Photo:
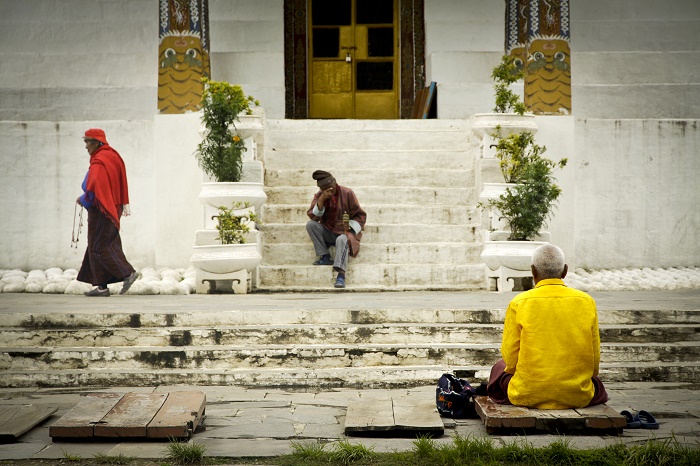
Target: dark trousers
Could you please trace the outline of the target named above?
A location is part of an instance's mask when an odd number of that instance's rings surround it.
[[[82,265],[76,280],[97,285],[105,286],[110,283],[120,282],[133,273],[134,269],[127,260],[123,252],[119,231],[111,220],[96,207],[90,207],[88,211],[88,243]]]
[[[487,388],[487,395],[495,402],[501,404],[511,404],[508,398],[508,386],[513,375],[505,372],[506,363],[501,358],[492,368]],[[595,392],[593,398],[587,406],[592,406],[608,402],[608,395],[602,382],[599,377],[595,376],[591,378],[595,387]]]

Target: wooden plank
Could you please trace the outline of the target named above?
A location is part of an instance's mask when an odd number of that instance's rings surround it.
[[[31,405],[23,406],[4,406],[0,407],[0,443],[9,443],[14,442],[17,438],[48,418],[57,411],[57,407],[43,407]]]
[[[172,392],[167,394],[167,398],[158,412],[147,426],[147,437],[152,438],[189,438],[203,419],[206,405],[206,396],[204,392]]]
[[[147,426],[156,415],[167,398],[167,393],[152,394],[146,393],[127,393],[119,401],[102,419],[99,424],[95,425],[94,432],[94,437],[147,437]]]
[[[536,420],[536,429],[540,430],[555,431],[562,431],[580,430],[585,428],[585,419],[573,409],[555,410],[549,410],[529,409],[530,414],[534,416]]]
[[[611,408],[604,404],[584,408],[576,409],[577,412],[585,418],[586,427],[597,429],[621,429],[626,427],[627,422],[626,418]]]
[[[94,436],[94,427],[97,423],[101,422],[104,417],[119,401],[123,396],[123,394],[115,393],[88,393],[81,399],[77,405],[70,410],[49,427],[49,435],[52,437],[66,438],[79,437],[90,437]]]
[[[393,397],[393,410],[395,430],[418,431],[440,435],[444,434],[444,424],[438,412],[434,401],[430,399],[424,399],[413,396],[411,397]]]
[[[393,430],[395,426],[393,410],[393,403],[391,398],[380,398],[382,399],[360,400],[349,402],[345,421],[345,433],[375,431],[384,431]]]
[[[487,428],[536,428],[536,418],[528,408],[520,407],[509,405],[503,405],[495,403],[487,396],[477,396],[475,399],[475,409]]]

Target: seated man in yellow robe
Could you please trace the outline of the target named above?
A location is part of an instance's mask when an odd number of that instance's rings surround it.
[[[588,294],[565,286],[563,280],[568,270],[563,251],[557,246],[546,244],[536,249],[533,255],[531,268],[535,287],[516,296],[510,303],[506,312],[501,349],[502,359],[493,366],[487,390],[488,394],[494,402],[543,409],[556,409],[579,408],[604,403],[609,399],[604,386],[598,376],[600,357],[600,342],[597,313],[595,301]]]

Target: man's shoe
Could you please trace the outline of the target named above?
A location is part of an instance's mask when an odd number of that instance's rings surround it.
[[[125,294],[128,290],[138,278],[138,274],[135,270],[133,273],[126,278],[123,282],[123,286],[119,293],[120,295]]]
[[[313,265],[332,265],[333,263],[329,255],[325,255],[320,257],[320,259],[314,262]]]
[[[338,276],[334,285],[335,288],[345,288],[345,278],[340,276]]]
[[[102,290],[97,287],[92,290],[84,293],[85,296],[96,297],[108,297],[110,296],[110,292],[108,288],[106,288]]]

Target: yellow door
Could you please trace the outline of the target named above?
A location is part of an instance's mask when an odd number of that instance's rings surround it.
[[[394,119],[398,117],[399,88],[397,0],[311,0],[309,54],[309,118]]]

